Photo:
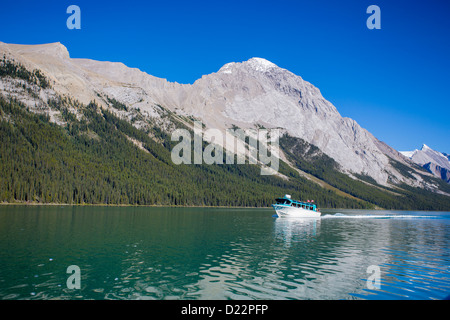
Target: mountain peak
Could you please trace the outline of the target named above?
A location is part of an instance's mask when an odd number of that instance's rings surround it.
[[[50,56],[57,57],[63,59],[69,59],[70,57],[68,50],[62,43],[58,42],[53,42],[55,43],[50,43],[34,45],[10,44],[6,44],[10,49],[22,55],[33,56],[37,55],[46,56]]]
[[[425,168],[436,176],[442,178],[443,176],[447,177],[447,172],[450,172],[450,159],[446,155],[431,148],[425,144],[423,144],[420,150],[409,151],[405,152],[400,152],[404,155],[409,158],[414,162],[419,165]],[[441,173],[445,171],[445,175]],[[446,181],[450,183],[445,177]]]
[[[273,63],[263,58],[255,57],[252,58],[246,61],[240,62],[242,63],[233,62],[225,64],[219,71],[219,72],[226,73],[232,73],[233,68],[238,66],[247,67],[251,69],[256,71],[265,72],[273,68],[275,68],[278,66]]]
[[[272,68],[278,67],[276,65],[269,61],[263,58],[254,57],[245,62],[247,64],[257,71],[262,71],[264,72]]]

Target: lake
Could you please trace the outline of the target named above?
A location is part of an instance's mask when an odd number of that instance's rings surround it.
[[[226,299],[277,300],[294,299],[443,299],[450,295],[450,212],[437,212],[343,210],[324,210],[321,219],[288,219],[275,217],[272,209],[192,208],[77,206],[43,206],[1,205],[0,210],[0,299],[127,299],[192,299],[197,300]],[[68,266],[76,266],[80,273],[68,271]],[[70,286],[79,284],[79,289]]]

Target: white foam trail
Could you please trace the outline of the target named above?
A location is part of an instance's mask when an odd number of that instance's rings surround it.
[[[337,214],[327,214],[323,216],[322,215],[322,219],[436,219],[440,217],[438,216],[424,215],[369,215],[348,215],[340,213],[335,213]]]

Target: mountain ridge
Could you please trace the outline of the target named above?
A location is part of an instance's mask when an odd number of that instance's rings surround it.
[[[341,116],[336,108],[321,95],[320,90],[300,77],[262,58],[252,58],[246,61],[227,63],[216,72],[203,76],[192,84],[181,84],[152,76],[136,68],[130,68],[120,62],[97,61],[89,59],[71,58],[66,48],[60,43],[44,45],[10,45],[0,42],[0,52],[33,69],[37,68],[43,71],[52,84],[52,88],[39,91],[38,98],[30,99],[25,92],[18,93],[8,89],[18,85],[13,80],[4,78],[0,84],[0,89],[4,94],[18,98],[33,111],[38,111],[37,104],[50,115],[51,121],[63,125],[59,111],[50,109],[47,102],[59,95],[74,98],[86,105],[95,100],[101,107],[111,110],[117,115],[128,120],[137,128],[146,130],[155,124],[169,131],[176,128],[165,120],[169,111],[179,118],[201,120],[207,128],[216,128],[224,130],[234,127],[246,129],[261,127],[272,129],[278,128],[291,136],[304,139],[308,143],[316,146],[340,165],[338,170],[357,180],[366,175],[379,184],[386,187],[397,186],[402,183],[440,192],[436,184],[428,179],[431,175],[422,171],[409,159],[376,138],[352,119]],[[77,118],[82,116],[77,108],[70,108]],[[116,108],[122,104],[126,108]]]

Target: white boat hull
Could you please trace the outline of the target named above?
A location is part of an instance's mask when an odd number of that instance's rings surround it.
[[[308,210],[302,208],[294,207],[283,205],[274,204],[272,205],[275,210],[278,217],[297,217],[312,218],[316,218],[321,216],[321,212],[318,211]]]

